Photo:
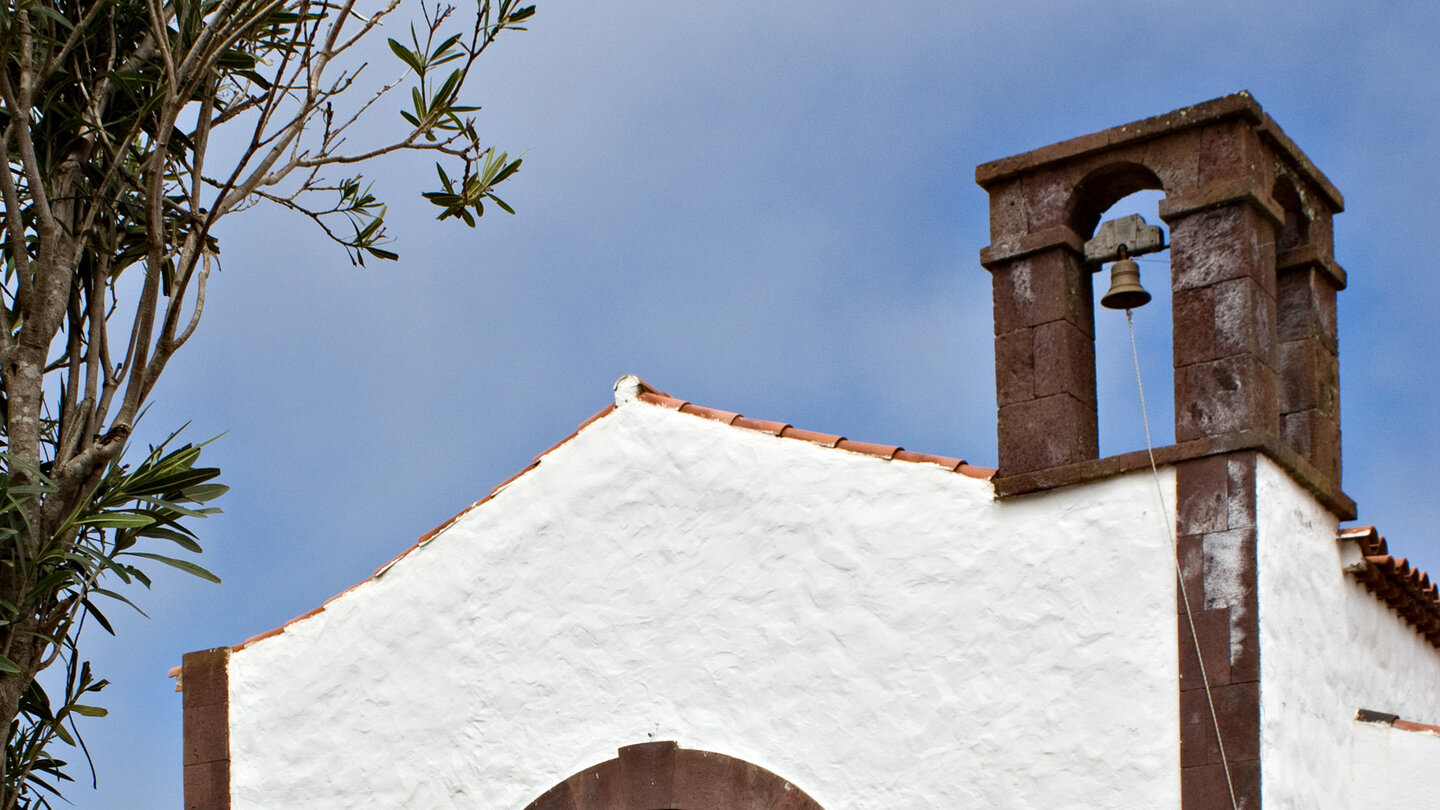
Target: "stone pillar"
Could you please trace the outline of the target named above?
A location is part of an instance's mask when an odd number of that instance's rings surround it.
[[[984,260],[993,278],[999,446],[1005,473],[1026,473],[1093,459],[1098,455],[1094,345],[1092,275],[1082,260],[1082,243],[1069,229],[1057,228],[1044,235],[1046,244],[1034,240],[1005,252],[991,248]]]
[[[1278,259],[1278,318],[1279,364],[1282,380],[1279,404],[1283,440],[1338,488],[1341,481],[1341,456],[1338,347],[1335,294],[1345,286],[1345,273],[1330,257],[1329,244],[1310,244],[1282,252]]]
[[[1174,341],[1175,439],[1180,442],[1256,430],[1277,437],[1280,433],[1276,339],[1276,287],[1274,229],[1270,211],[1248,196],[1215,207],[1187,211],[1186,203],[1162,205],[1161,213],[1171,230],[1171,273]]]

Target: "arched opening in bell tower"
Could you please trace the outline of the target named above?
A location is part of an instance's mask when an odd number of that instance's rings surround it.
[[[1146,448],[1146,432],[1136,375],[1137,355],[1149,424],[1149,443],[1156,448],[1174,443],[1173,333],[1169,257],[1169,232],[1159,218],[1159,203],[1165,196],[1160,178],[1147,167],[1130,161],[1119,161],[1094,170],[1076,185],[1069,219],[1071,227],[1083,238],[1092,239],[1104,223],[1139,214],[1147,225],[1161,227],[1165,248],[1159,251],[1140,254],[1132,248],[1130,258],[1139,265],[1143,288],[1152,296],[1149,303],[1131,310],[1135,337],[1133,351],[1125,312],[1104,308],[1100,303],[1110,286],[1112,261],[1093,262],[1093,298],[1098,449],[1101,458]]]
[[[1110,283],[1110,263],[1098,267],[1094,277],[1095,349],[1099,456],[1105,457],[1146,448],[1146,437],[1138,393],[1134,358],[1138,357],[1151,444],[1156,447],[1174,444],[1173,342],[1168,230],[1158,217],[1158,206],[1165,193],[1158,189],[1144,189],[1121,198],[1099,216],[1099,223],[1139,214],[1147,224],[1161,227],[1167,246],[1161,251],[1131,257],[1139,265],[1142,285],[1153,296],[1148,304],[1131,311],[1135,338],[1133,351],[1125,312],[1105,308],[1100,303]]]

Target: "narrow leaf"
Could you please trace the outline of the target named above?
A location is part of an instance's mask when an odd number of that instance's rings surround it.
[[[221,583],[220,578],[204,568],[188,561],[145,552],[125,552],[129,556],[135,556],[155,560],[195,576],[217,584]]]

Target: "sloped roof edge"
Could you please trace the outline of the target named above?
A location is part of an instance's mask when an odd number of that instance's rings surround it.
[[[1340,533],[1340,540],[1356,543],[1360,560],[1346,567],[1346,571],[1363,585],[1378,599],[1413,627],[1433,646],[1440,650],[1440,590],[1424,571],[1411,567],[1406,559],[1391,556],[1386,541],[1372,525],[1344,529]]]
[[[251,637],[231,647],[231,651],[239,651],[259,641],[281,634],[294,624],[323,612],[331,603],[384,574],[403,558],[430,542],[467,514],[491,500],[515,481],[540,465],[545,457],[577,436],[589,426],[629,403],[638,402],[720,422],[732,427],[800,441],[886,460],[935,465],[972,478],[988,480],[996,473],[994,469],[971,465],[962,459],[908,451],[898,446],[853,441],[841,436],[796,428],[786,423],[744,417],[740,414],[697,405],[660,392],[633,375],[626,375],[615,383],[615,403],[608,405],[584,421],[571,433],[537,456],[527,465],[481,498],[423,535],[409,547],[376,569],[372,575],[330,598],[319,606],[272,629]],[[178,677],[181,668],[175,667],[169,671],[170,677]]]
[[[778,437],[804,441],[824,447],[843,450],[889,460],[933,464],[973,478],[988,480],[996,474],[995,469],[971,465],[963,459],[908,451],[898,446],[854,441],[838,435],[800,429],[786,423],[746,417],[742,414],[696,405],[656,390],[632,375],[621,378],[616,384],[617,403],[635,400],[716,421],[734,427],[764,433]]]

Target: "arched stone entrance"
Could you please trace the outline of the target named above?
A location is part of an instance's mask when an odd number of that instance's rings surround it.
[[[679,748],[675,741],[663,741],[621,747],[617,758],[592,766],[560,782],[527,806],[526,810],[824,810],[821,806],[793,784],[763,768],[723,754]]]

